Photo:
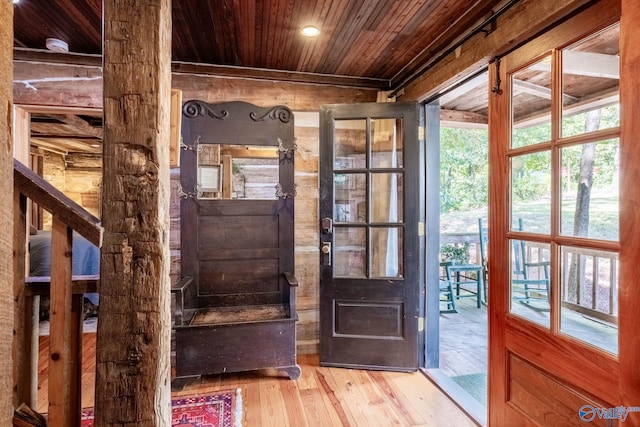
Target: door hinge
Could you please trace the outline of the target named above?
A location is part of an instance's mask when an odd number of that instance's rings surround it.
[[[418,224],[418,236],[420,237],[425,235],[425,223],[421,221]]]
[[[425,138],[425,127],[423,126],[419,126],[418,129],[418,139],[420,140],[424,140]]]
[[[420,332],[424,331],[424,317],[418,317],[418,332]]]

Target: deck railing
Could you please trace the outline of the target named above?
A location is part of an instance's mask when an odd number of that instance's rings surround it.
[[[573,247],[566,251],[563,251],[561,260],[563,281],[562,285],[563,307],[612,324],[617,324],[617,287],[618,257],[616,253],[604,251],[597,251]],[[469,243],[470,247],[471,262],[481,264],[479,238],[478,233],[447,233],[440,236],[440,243],[458,244]],[[541,252],[545,250],[540,246],[535,244],[529,244],[525,253],[525,261],[529,262],[546,258]],[[578,257],[575,266],[575,292],[570,292],[570,284],[569,280],[572,257]],[[489,278],[489,290],[491,286]]]
[[[99,276],[72,276],[72,231],[76,231],[96,246],[101,247],[102,231],[99,220],[14,158],[14,296],[15,300],[14,371],[14,408],[25,402],[34,409],[37,405],[39,295],[50,294],[50,335],[48,397],[48,426],[63,427],[80,424],[81,404],[81,353],[83,313],[83,292],[97,292]],[[50,270],[50,277],[27,278],[27,199],[30,199],[52,215]]]

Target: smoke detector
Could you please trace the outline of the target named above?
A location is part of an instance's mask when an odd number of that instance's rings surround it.
[[[46,41],[46,46],[50,51],[60,53],[68,53],[69,51],[68,43],[65,42],[61,40],[54,38],[47,38]]]

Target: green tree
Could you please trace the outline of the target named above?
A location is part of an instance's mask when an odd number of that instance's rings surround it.
[[[480,129],[441,128],[440,142],[441,146],[440,155],[440,183],[441,211],[446,212],[475,209],[487,205],[488,179],[488,131]]]

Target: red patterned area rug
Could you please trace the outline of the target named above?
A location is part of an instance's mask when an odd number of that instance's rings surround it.
[[[231,390],[220,391],[212,395],[191,396],[179,399],[172,400],[172,426],[189,427],[240,427],[242,418],[242,402],[241,389]],[[93,427],[93,420],[94,414],[92,408],[82,410],[82,416],[81,427]]]

